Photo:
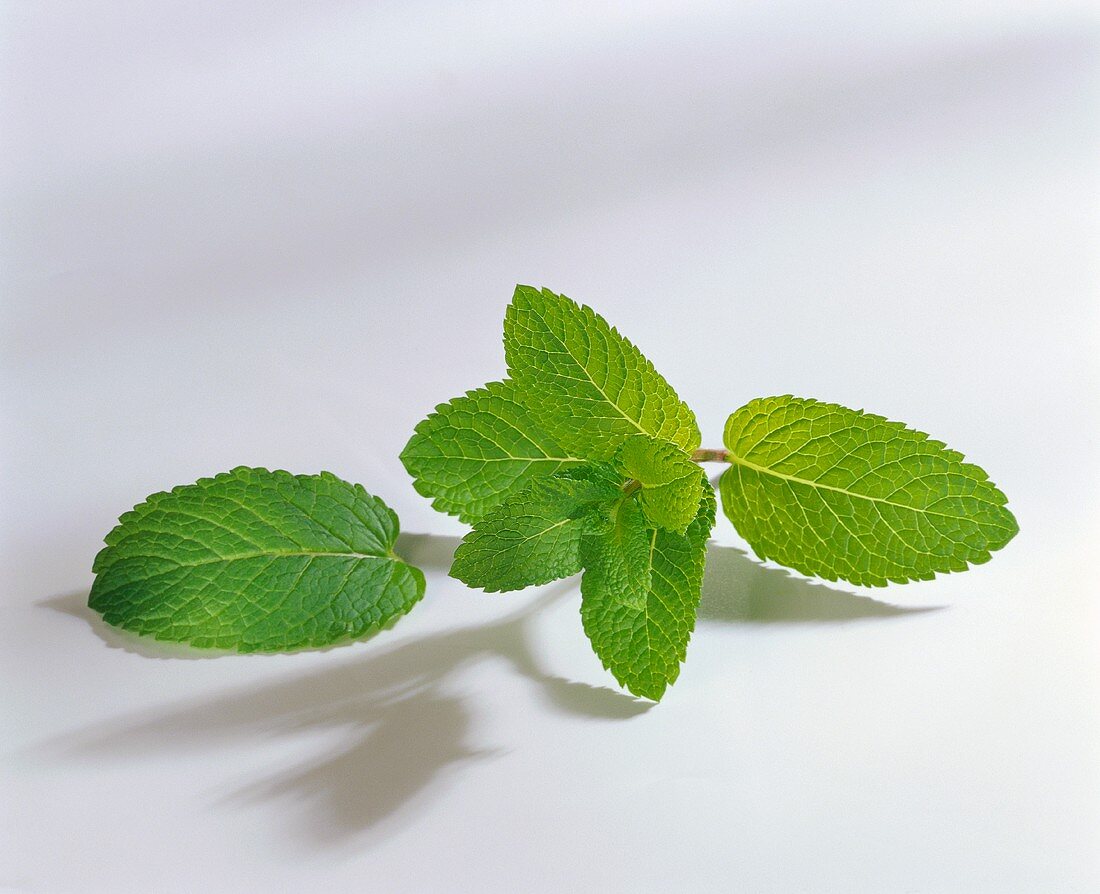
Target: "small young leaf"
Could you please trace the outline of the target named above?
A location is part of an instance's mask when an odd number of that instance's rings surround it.
[[[626,439],[617,455],[617,462],[627,476],[639,482],[638,498],[647,518],[656,526],[683,533],[696,515],[703,492],[700,482],[699,467],[690,457],[673,444],[639,434]]]
[[[328,473],[309,476],[242,467],[150,498],[121,517],[94,562],[95,579],[88,602],[109,623],[162,640],[243,651],[279,651],[322,646],[365,635],[408,611],[424,594],[423,572],[401,561],[392,551],[398,532],[398,518],[379,498]]]
[[[585,571],[581,581],[583,626],[599,659],[620,683],[636,695],[657,700],[677,678],[695,622],[700,596],[707,540],[715,518],[715,496],[704,475],[698,473],[704,492],[697,514],[684,535],[646,526],[640,512],[627,514],[619,519],[618,535],[613,539],[608,533],[587,535],[581,545]],[[644,548],[640,552],[636,545],[640,529]],[[644,592],[638,593],[639,581],[644,583]],[[623,505],[628,506],[634,502],[628,498]]]
[[[674,443],[689,453],[699,446],[700,436],[694,415],[644,356],[593,310],[551,292],[518,285],[505,317],[505,352],[511,376],[516,382],[524,402],[570,455],[595,460],[609,460],[626,437],[639,433]]]
[[[978,466],[963,462],[963,456],[924,434],[878,416],[812,400],[783,396],[754,400],[730,416],[724,435],[731,465],[719,481],[725,513],[761,559],[771,559],[809,575],[873,586],[931,578],[937,573],[966,570],[968,563],[984,563],[1019,530],[1004,496]]]
[[[616,601],[633,609],[642,610],[650,593],[652,580],[652,568],[651,557],[656,529],[646,520],[636,496],[623,496],[608,504],[604,516],[593,516],[582,544],[581,560],[585,569],[587,584],[582,581],[582,588],[594,592],[613,594]]]
[[[531,413],[521,402],[514,382],[494,382],[440,406],[418,425],[400,457],[410,475],[418,492],[433,499],[434,509],[457,515],[466,522],[474,521],[537,478],[580,464],[582,460],[570,455],[536,422]]]
[[[612,472],[591,465],[538,480],[478,521],[456,551],[450,574],[470,586],[493,592],[509,591],[542,584],[578,573],[581,569],[580,543],[590,515],[597,506],[621,496],[620,479]]]

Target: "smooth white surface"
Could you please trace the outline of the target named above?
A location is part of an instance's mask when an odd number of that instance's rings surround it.
[[[3,673],[0,888],[43,892],[426,891],[1066,892],[1100,890],[1100,620],[1095,567],[1098,541],[1098,20],[1087,4],[666,3],[623,12],[590,4],[264,2],[220,4],[5,4],[3,15],[3,417],[0,657]],[[745,559],[729,523],[717,526],[700,620],[681,678],[657,708],[623,696],[592,654],[579,625],[576,581],[503,597],[471,591],[444,576],[460,525],[416,495],[396,457],[412,427],[434,404],[501,375],[500,320],[515,281],[546,285],[594,305],[645,351],[698,413],[706,444],[718,444],[726,414],[753,396],[790,392],[866,407],[930,431],[986,467],[1010,496],[1023,531],[990,565],[928,583],[871,592],[808,584]],[[382,495],[402,515],[405,553],[429,571],[428,597],[407,619],[374,640],[318,654],[195,660],[109,632],[84,610],[93,554],[119,514],[149,493],[239,464],[334,471]]]

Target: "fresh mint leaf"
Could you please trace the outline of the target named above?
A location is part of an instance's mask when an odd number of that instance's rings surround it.
[[[419,424],[400,456],[419,493],[433,499],[434,509],[457,515],[467,523],[481,517],[535,479],[581,463],[580,459],[566,451],[551,434],[536,422],[513,381],[488,384],[440,406]]]
[[[714,493],[702,472],[697,471],[704,494],[695,517],[683,535],[648,525],[632,497],[623,499],[610,529],[586,536],[581,546],[585,571],[581,581],[583,626],[599,659],[621,684],[636,695],[659,701],[668,686],[676,681],[695,622],[700,596],[707,541],[715,519]]]
[[[94,562],[95,579],[88,602],[108,623],[162,640],[241,651],[279,651],[322,646],[365,635],[408,611],[424,594],[423,572],[401,561],[393,552],[399,519],[379,498],[328,473],[295,476],[285,472],[243,467],[153,496],[121,517]]]
[[[939,441],[880,416],[789,395],[755,400],[729,416],[724,439],[732,464],[719,481],[725,513],[761,559],[770,559],[809,575],[871,586],[933,578],[935,573],[966,570],[968,564],[983,563],[1018,532],[1017,522],[1005,505],[1007,497],[990,482],[985,472]]]
[[[510,373],[526,406],[569,455],[592,460],[610,460],[626,437],[641,433],[660,440],[670,441],[689,453],[699,446],[700,436],[694,415],[642,353],[589,307],[579,305],[562,295],[519,285],[505,316],[505,352]]]
[[[636,497],[619,494],[619,499],[606,505],[604,514],[594,516],[589,526],[588,536],[583,540],[581,559],[588,578],[590,590],[615,594],[616,601],[637,609],[643,608],[651,588],[652,577],[651,556],[655,529],[647,520]]]
[[[683,533],[696,515],[703,492],[700,482],[699,467],[689,456],[672,443],[659,441],[645,435],[638,434],[630,437],[623,443],[617,455],[617,462],[627,476],[639,483],[638,500],[647,518],[656,526]]]
[[[450,574],[470,586],[493,592],[509,591],[542,584],[578,573],[581,569],[580,554],[581,537],[595,508],[622,495],[620,481],[613,471],[593,466],[584,466],[538,480],[478,521],[456,551]]]

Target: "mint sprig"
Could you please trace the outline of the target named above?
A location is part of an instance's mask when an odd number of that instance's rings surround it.
[[[656,701],[677,678],[696,619],[708,540],[716,514],[715,495],[699,463],[728,462],[719,482],[724,512],[757,554],[809,575],[870,586],[926,579],[986,561],[1019,530],[1002,494],[979,467],[918,431],[860,410],[789,396],[755,399],[729,416],[722,448],[701,449],[696,417],[641,352],[591,309],[549,291],[519,285],[506,312],[504,344],[509,376],[440,405],[418,425],[400,456],[417,491],[473,527],[455,553],[451,576],[488,592],[505,592],[581,574],[582,626],[602,663],[625,688]],[[394,554],[398,518],[378,498],[327,473],[311,476],[241,468],[151,497],[122,518],[93,564],[96,578],[88,603],[110,623],[160,639],[244,651],[279,651],[322,646],[367,635],[408,611],[424,595],[424,575]]]

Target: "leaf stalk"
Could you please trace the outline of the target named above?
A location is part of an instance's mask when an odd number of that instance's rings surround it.
[[[722,449],[712,449],[702,448],[693,452],[691,456],[691,460],[697,463],[712,462],[722,462],[726,463],[730,462],[728,450]]]

